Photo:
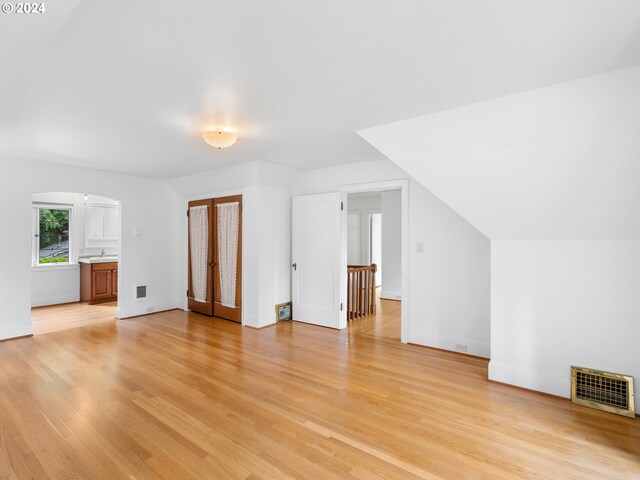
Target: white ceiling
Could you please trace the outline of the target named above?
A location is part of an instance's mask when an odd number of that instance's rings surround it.
[[[640,66],[517,94],[364,130],[361,135],[491,239],[556,238],[640,238]]]
[[[185,2],[162,0],[60,0],[46,3],[48,11],[40,16],[0,15],[0,156],[43,160],[166,178],[259,159],[304,169],[382,158],[380,154],[354,132],[360,129],[640,63],[640,3],[636,0],[365,0],[302,2],[298,0],[248,1],[192,0]],[[241,139],[229,150],[216,151],[202,141],[198,132],[207,125],[237,127]]]
[[[25,15],[11,14],[0,14],[0,77],[0,100],[5,99],[13,90],[18,91],[23,86],[19,81],[26,72],[32,70],[39,58],[46,49],[54,36],[72,13],[80,0],[67,0],[63,2],[57,2],[55,7],[44,14]],[[11,6],[14,2],[8,2]]]

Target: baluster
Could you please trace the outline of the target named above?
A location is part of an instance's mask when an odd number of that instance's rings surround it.
[[[355,310],[355,314],[358,319],[359,317],[360,293],[358,284],[359,280],[359,273],[360,272],[356,271],[355,276],[355,281],[356,291],[355,289],[356,295],[356,299],[355,303],[356,305]]]
[[[365,307],[367,300],[367,291],[366,287],[367,281],[367,272],[363,270],[360,274],[360,275],[362,279],[362,306],[361,310],[363,318],[367,313],[367,311]]]
[[[347,267],[347,319],[349,320],[375,314],[377,306],[376,303],[376,280],[377,264],[372,264],[368,266],[351,265]]]
[[[348,268],[347,270],[347,320],[350,320],[350,294],[349,296],[350,288],[350,274]]]
[[[349,291],[350,299],[350,319],[354,318],[353,312],[354,306],[354,290],[353,292],[354,284],[353,286],[354,280],[354,274],[352,271],[350,274],[350,293]]]
[[[370,311],[369,312],[370,304],[370,271],[368,270],[366,271],[365,272],[365,293],[366,291],[365,300],[365,315],[369,315]]]
[[[362,318],[362,272],[358,270],[358,282],[357,280],[358,288],[358,316]]]

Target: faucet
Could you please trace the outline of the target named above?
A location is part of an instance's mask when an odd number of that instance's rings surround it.
[[[104,257],[105,253],[105,249],[103,248],[101,251],[100,256],[103,257]]]

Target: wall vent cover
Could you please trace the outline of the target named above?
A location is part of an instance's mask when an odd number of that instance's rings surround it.
[[[276,322],[286,321],[292,319],[291,302],[286,302],[288,303],[279,304],[275,306],[276,318]]]
[[[635,418],[634,393],[633,377],[624,375],[580,367],[572,366],[571,398],[573,403],[608,412],[629,417]]]
[[[146,285],[142,286],[137,286],[136,289],[136,300],[145,299],[147,296],[146,288],[147,289]]]

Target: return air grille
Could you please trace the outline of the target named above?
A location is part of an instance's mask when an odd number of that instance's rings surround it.
[[[573,366],[572,371],[572,402],[581,405],[630,417],[635,417],[634,402],[633,377]]]

